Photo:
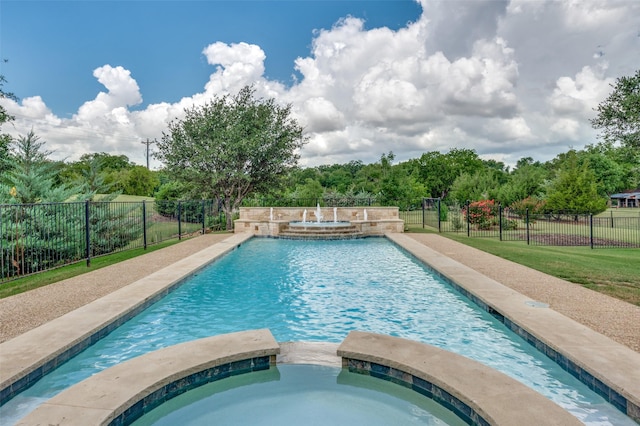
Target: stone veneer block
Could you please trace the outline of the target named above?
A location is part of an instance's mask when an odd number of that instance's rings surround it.
[[[268,329],[263,329],[215,336],[172,346],[134,358],[105,370],[67,389],[44,403],[20,421],[17,425],[95,425],[128,424],[165,401],[186,391],[213,381],[234,375],[267,369],[275,363],[275,357],[280,351],[279,346]]]
[[[485,425],[552,426],[582,425],[578,419],[544,396],[502,373],[470,359],[426,344],[390,336],[356,331],[352,331],[338,348],[338,355],[344,359],[343,365],[352,371],[391,381],[410,387],[453,411],[460,417],[471,424]]]

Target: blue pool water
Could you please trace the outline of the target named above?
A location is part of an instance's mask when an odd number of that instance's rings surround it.
[[[340,342],[354,329],[398,336],[428,343],[463,355],[500,370],[542,393],[590,425],[638,425],[507,329],[503,325],[431,273],[417,261],[384,238],[340,241],[297,241],[254,238],[199,273],[166,297],[11,400],[0,409],[0,424],[11,424],[35,406],[65,388],[101,370],[138,355],[177,343],[218,334],[258,328],[269,328],[277,341],[321,341]]]
[[[233,377],[194,389],[168,401],[134,422],[132,426],[153,426],[242,425],[263,426],[301,424],[306,426],[347,425],[383,426],[390,425],[465,426],[465,422],[435,402],[407,388],[373,377],[350,373],[339,368],[313,365],[279,365],[277,368]]]

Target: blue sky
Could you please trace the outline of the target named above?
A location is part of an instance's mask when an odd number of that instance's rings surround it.
[[[555,0],[219,1],[58,1],[0,0],[0,58],[9,60],[0,69],[8,82],[4,88],[21,99],[0,101],[17,119],[1,129],[17,137],[33,129],[57,159],[75,160],[88,151],[127,155],[134,162],[145,164],[141,140],[160,138],[168,122],[181,116],[185,109],[253,83],[258,95],[293,105],[294,116],[306,127],[309,143],[301,150],[301,165],[344,163],[353,160],[376,162],[382,154],[393,150],[398,161],[419,157],[424,152],[470,147],[483,157],[514,164],[522,156],[545,161],[570,148],[579,148],[598,140],[589,123],[593,110],[608,94],[617,77],[631,75],[640,64],[640,3],[636,0]]]
[[[230,43],[245,42],[260,45],[266,55],[266,77],[290,84],[295,73],[293,63],[296,57],[309,55],[314,30],[332,27],[341,18],[350,15],[365,19],[368,28],[383,26],[396,29],[420,17],[420,5],[410,0],[350,1],[243,1],[11,1],[1,0],[1,57],[10,61],[2,66],[2,73],[9,81],[9,88],[20,97],[40,95],[53,112],[61,116],[71,116],[84,101],[92,98],[102,87],[91,74],[94,69],[105,64],[120,65],[129,70],[139,84],[144,100],[137,110],[155,102],[174,102],[201,89],[212,69],[201,56],[202,48],[215,41]]]

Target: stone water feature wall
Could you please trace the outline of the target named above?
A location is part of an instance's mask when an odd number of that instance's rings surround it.
[[[240,207],[240,217],[234,223],[234,233],[241,233],[247,232],[259,236],[277,236],[288,227],[290,222],[302,222],[305,209],[307,222],[318,222],[316,207]],[[399,218],[399,207],[336,207],[337,222],[348,222],[359,230],[364,236],[381,235],[388,233],[402,233],[404,229],[404,221]],[[321,222],[329,226],[334,220],[334,207],[320,207]]]

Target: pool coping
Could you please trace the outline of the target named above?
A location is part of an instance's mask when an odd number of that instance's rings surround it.
[[[532,389],[500,372],[467,358],[426,344],[394,337],[352,330],[340,345],[297,342],[277,343],[268,328],[218,335],[175,345],[136,357],[102,371],[68,388],[41,405],[18,422],[17,426],[38,424],[79,425],[127,425],[172,398],[202,385],[236,375],[269,369],[277,363],[320,364],[346,368],[350,373],[364,374],[409,388],[447,408],[469,424],[476,425],[562,426],[581,425],[580,421],[562,408]],[[328,359],[314,355],[316,351],[329,355]],[[284,351],[287,357],[278,357]],[[334,359],[342,360],[336,364]]]
[[[43,376],[108,334],[120,325],[164,296],[202,268],[229,252],[235,249],[252,236],[245,234],[234,235],[194,254],[167,266],[133,283],[25,333],[0,344],[0,404],[29,387]]]
[[[261,329],[213,336],[167,347],[126,361],[104,370],[68,388],[42,404],[22,419],[16,425],[107,425],[127,425],[167,401],[183,393],[208,383],[229,377],[268,369],[275,364],[276,356],[280,351],[279,346],[268,329]]]
[[[391,233],[386,237],[429,267],[481,307],[489,312],[568,371],[632,418],[640,422],[640,354],[550,309],[535,306],[529,298],[431,249],[403,234]],[[57,366],[93,343],[176,287],[186,278],[224,254],[236,248],[253,236],[240,232],[183,260],[177,262],[132,284],[0,345],[0,401],[8,400]]]
[[[434,250],[403,234],[387,234],[386,237],[415,257],[483,309],[505,324],[510,329],[628,416],[640,424],[640,353],[633,350],[557,312],[543,304],[539,304],[518,292]]]
[[[339,347],[337,353],[343,360],[343,367],[354,373],[367,375],[395,383],[413,390],[431,399],[450,410],[467,423],[473,425],[566,426],[583,424],[580,420],[543,395],[501,372],[463,356],[423,343],[386,335],[356,331],[351,331]]]

